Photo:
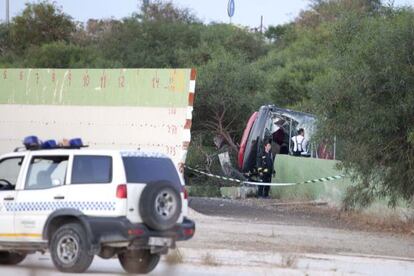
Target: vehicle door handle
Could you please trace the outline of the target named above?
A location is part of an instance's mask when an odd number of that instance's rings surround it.
[[[54,199],[58,200],[62,200],[66,197],[62,196],[55,196]]]
[[[5,196],[4,201],[13,201],[14,199],[14,197],[6,197]]]

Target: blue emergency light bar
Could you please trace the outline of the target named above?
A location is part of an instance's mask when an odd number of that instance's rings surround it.
[[[26,149],[28,150],[35,149],[39,149],[40,147],[40,142],[37,136],[28,136],[24,138],[23,143]]]
[[[58,146],[55,140],[48,140],[42,143],[42,149],[53,149],[58,147]]]
[[[69,143],[70,147],[83,147],[83,143],[81,139],[82,138],[74,138],[70,140],[69,139]]]
[[[83,143],[81,138],[74,138],[69,140],[67,145],[63,145],[59,144],[56,143],[56,140],[48,140],[43,142],[36,136],[28,136],[24,138],[23,143],[26,149],[26,150],[30,150],[51,149],[57,149],[61,148],[70,149],[78,149],[82,147],[86,147]]]

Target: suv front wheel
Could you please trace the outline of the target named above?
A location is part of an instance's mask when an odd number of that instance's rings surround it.
[[[71,223],[61,226],[52,236],[50,244],[50,249],[52,260],[56,268],[61,272],[82,273],[88,269],[93,260],[94,256],[89,253],[90,248],[88,239],[85,231],[81,225],[77,223]]]
[[[136,274],[145,274],[151,272],[157,265],[160,259],[160,254],[151,254],[150,250],[128,250],[124,252],[119,254],[118,255],[119,261],[126,272]]]

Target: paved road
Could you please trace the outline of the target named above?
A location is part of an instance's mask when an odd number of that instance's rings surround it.
[[[184,263],[170,264],[164,260],[150,275],[173,275],[187,276],[198,275],[202,276],[219,275],[292,275],[361,275],[373,275],[377,276],[388,275],[412,276],[414,271],[414,262],[407,260],[400,260],[374,257],[370,256],[340,256],[313,254],[294,255],[282,255],[277,253],[263,254],[239,251],[220,250],[208,251],[213,261],[206,263],[203,257],[203,250],[181,249],[182,254],[187,256]],[[28,257],[22,264],[12,267],[0,267],[0,275],[36,276],[63,275],[72,275],[60,273],[54,269],[49,255],[34,254]],[[123,270],[116,259],[106,260],[96,258],[89,270],[81,275],[128,275]]]
[[[158,267],[150,275],[180,275],[184,276],[201,275],[228,275],[228,273],[236,273],[239,275],[249,275],[268,274],[273,272],[272,268],[244,267],[238,267],[222,265],[220,266],[211,266],[188,262],[183,264],[171,265],[164,261],[162,261]],[[60,273],[54,268],[51,260],[48,254],[44,255],[36,254],[30,256],[20,265],[13,267],[0,267],[0,275],[33,276],[48,276],[63,275],[67,276],[72,274]],[[97,257],[87,272],[81,275],[128,275],[122,268],[116,259],[104,260]]]

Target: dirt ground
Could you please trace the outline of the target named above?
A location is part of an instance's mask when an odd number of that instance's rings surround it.
[[[325,206],[310,206],[286,204],[273,200],[234,200],[199,198],[190,198],[189,217],[196,221],[196,234],[191,240],[177,243],[178,248],[163,256],[161,262],[151,275],[178,275],[182,276],[193,275],[207,276],[228,275],[254,276],[258,275],[317,276],[325,275],[330,276],[386,276],[390,275],[407,276],[414,276],[414,235],[409,231],[393,231],[398,224],[392,223],[394,228],[383,227],[384,223],[378,223],[353,215],[347,215]],[[38,253],[28,257],[23,263],[17,266],[0,267],[0,275],[40,276],[49,275],[63,275],[54,268],[49,254],[42,255]],[[116,258],[106,260],[96,257],[91,267],[84,275],[126,275]]]
[[[197,226],[197,232],[195,238],[181,245],[187,248],[201,248],[272,252],[287,252],[350,255],[368,255],[383,256],[389,259],[407,259],[414,260],[414,235],[405,223],[400,230],[394,223],[390,226],[383,223],[373,222],[365,218],[346,214],[325,206],[281,205],[273,200],[259,200],[255,199],[237,200],[202,198],[190,198],[190,218],[195,219]]]

